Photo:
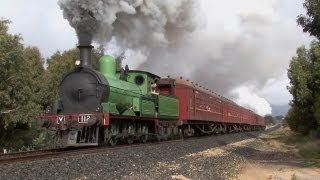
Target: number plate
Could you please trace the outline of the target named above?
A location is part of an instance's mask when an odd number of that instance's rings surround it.
[[[80,114],[78,118],[78,122],[81,123],[88,123],[92,116],[91,114]]]
[[[57,124],[60,124],[65,123],[65,116],[57,116]]]

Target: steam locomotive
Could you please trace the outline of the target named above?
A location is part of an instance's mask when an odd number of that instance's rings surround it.
[[[116,61],[113,57],[107,55],[100,58],[100,71],[95,71],[91,66],[91,51],[94,46],[87,46],[77,46],[80,50],[80,61],[77,61],[74,70],[65,75],[59,86],[59,98],[46,113],[39,118],[42,126],[56,131],[63,146],[94,146],[106,144],[113,146],[120,142],[131,144],[137,141],[144,143],[151,139],[164,140],[170,138],[185,137],[201,135],[234,132],[260,130],[266,129],[264,118],[209,90],[200,87],[189,81],[181,79],[163,78],[146,71],[131,70],[127,67],[117,72]]]

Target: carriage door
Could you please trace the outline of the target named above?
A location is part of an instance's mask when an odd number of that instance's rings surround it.
[[[226,102],[222,102],[223,104],[223,122],[226,123],[227,123],[229,118],[228,117],[228,104]]]
[[[190,113],[189,115],[191,119],[195,119],[195,111],[196,113],[195,106],[195,94],[194,90],[190,89],[188,89],[189,93],[188,91],[189,97],[188,95],[189,99],[189,113]]]

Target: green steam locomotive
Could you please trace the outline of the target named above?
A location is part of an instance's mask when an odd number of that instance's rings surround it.
[[[59,86],[59,98],[48,112],[39,118],[42,126],[55,130],[63,146],[94,146],[106,144],[115,145],[119,142],[131,144],[137,141],[144,143],[151,139],[164,140],[171,138],[186,136],[207,135],[221,133],[260,130],[265,129],[265,122],[264,118],[211,91],[191,82],[182,79],[162,78],[149,72],[126,69],[116,70],[116,60],[110,56],[101,57],[99,71],[95,71],[91,66],[91,53],[92,45],[80,46],[80,61],[76,61],[76,67],[64,77]]]

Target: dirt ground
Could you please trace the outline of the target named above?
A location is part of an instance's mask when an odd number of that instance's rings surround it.
[[[238,178],[241,180],[291,180],[296,179],[301,180],[315,180],[320,179],[320,172],[319,168],[309,168],[299,167],[287,165],[275,165],[269,164],[267,163],[262,165],[260,164],[252,163],[254,164],[248,164],[242,169],[241,173]]]
[[[273,138],[273,134],[265,134],[253,142],[256,151],[249,157],[251,158],[246,158],[245,163],[241,167],[240,174],[238,175],[238,179],[243,180],[307,180],[315,180],[320,179],[320,168],[314,167],[307,167],[304,160],[298,153],[296,148],[288,146],[277,140]],[[240,146],[252,146],[249,142],[244,142]],[[277,131],[288,131],[285,129],[280,129]],[[239,144],[237,145],[232,146],[239,146]]]

